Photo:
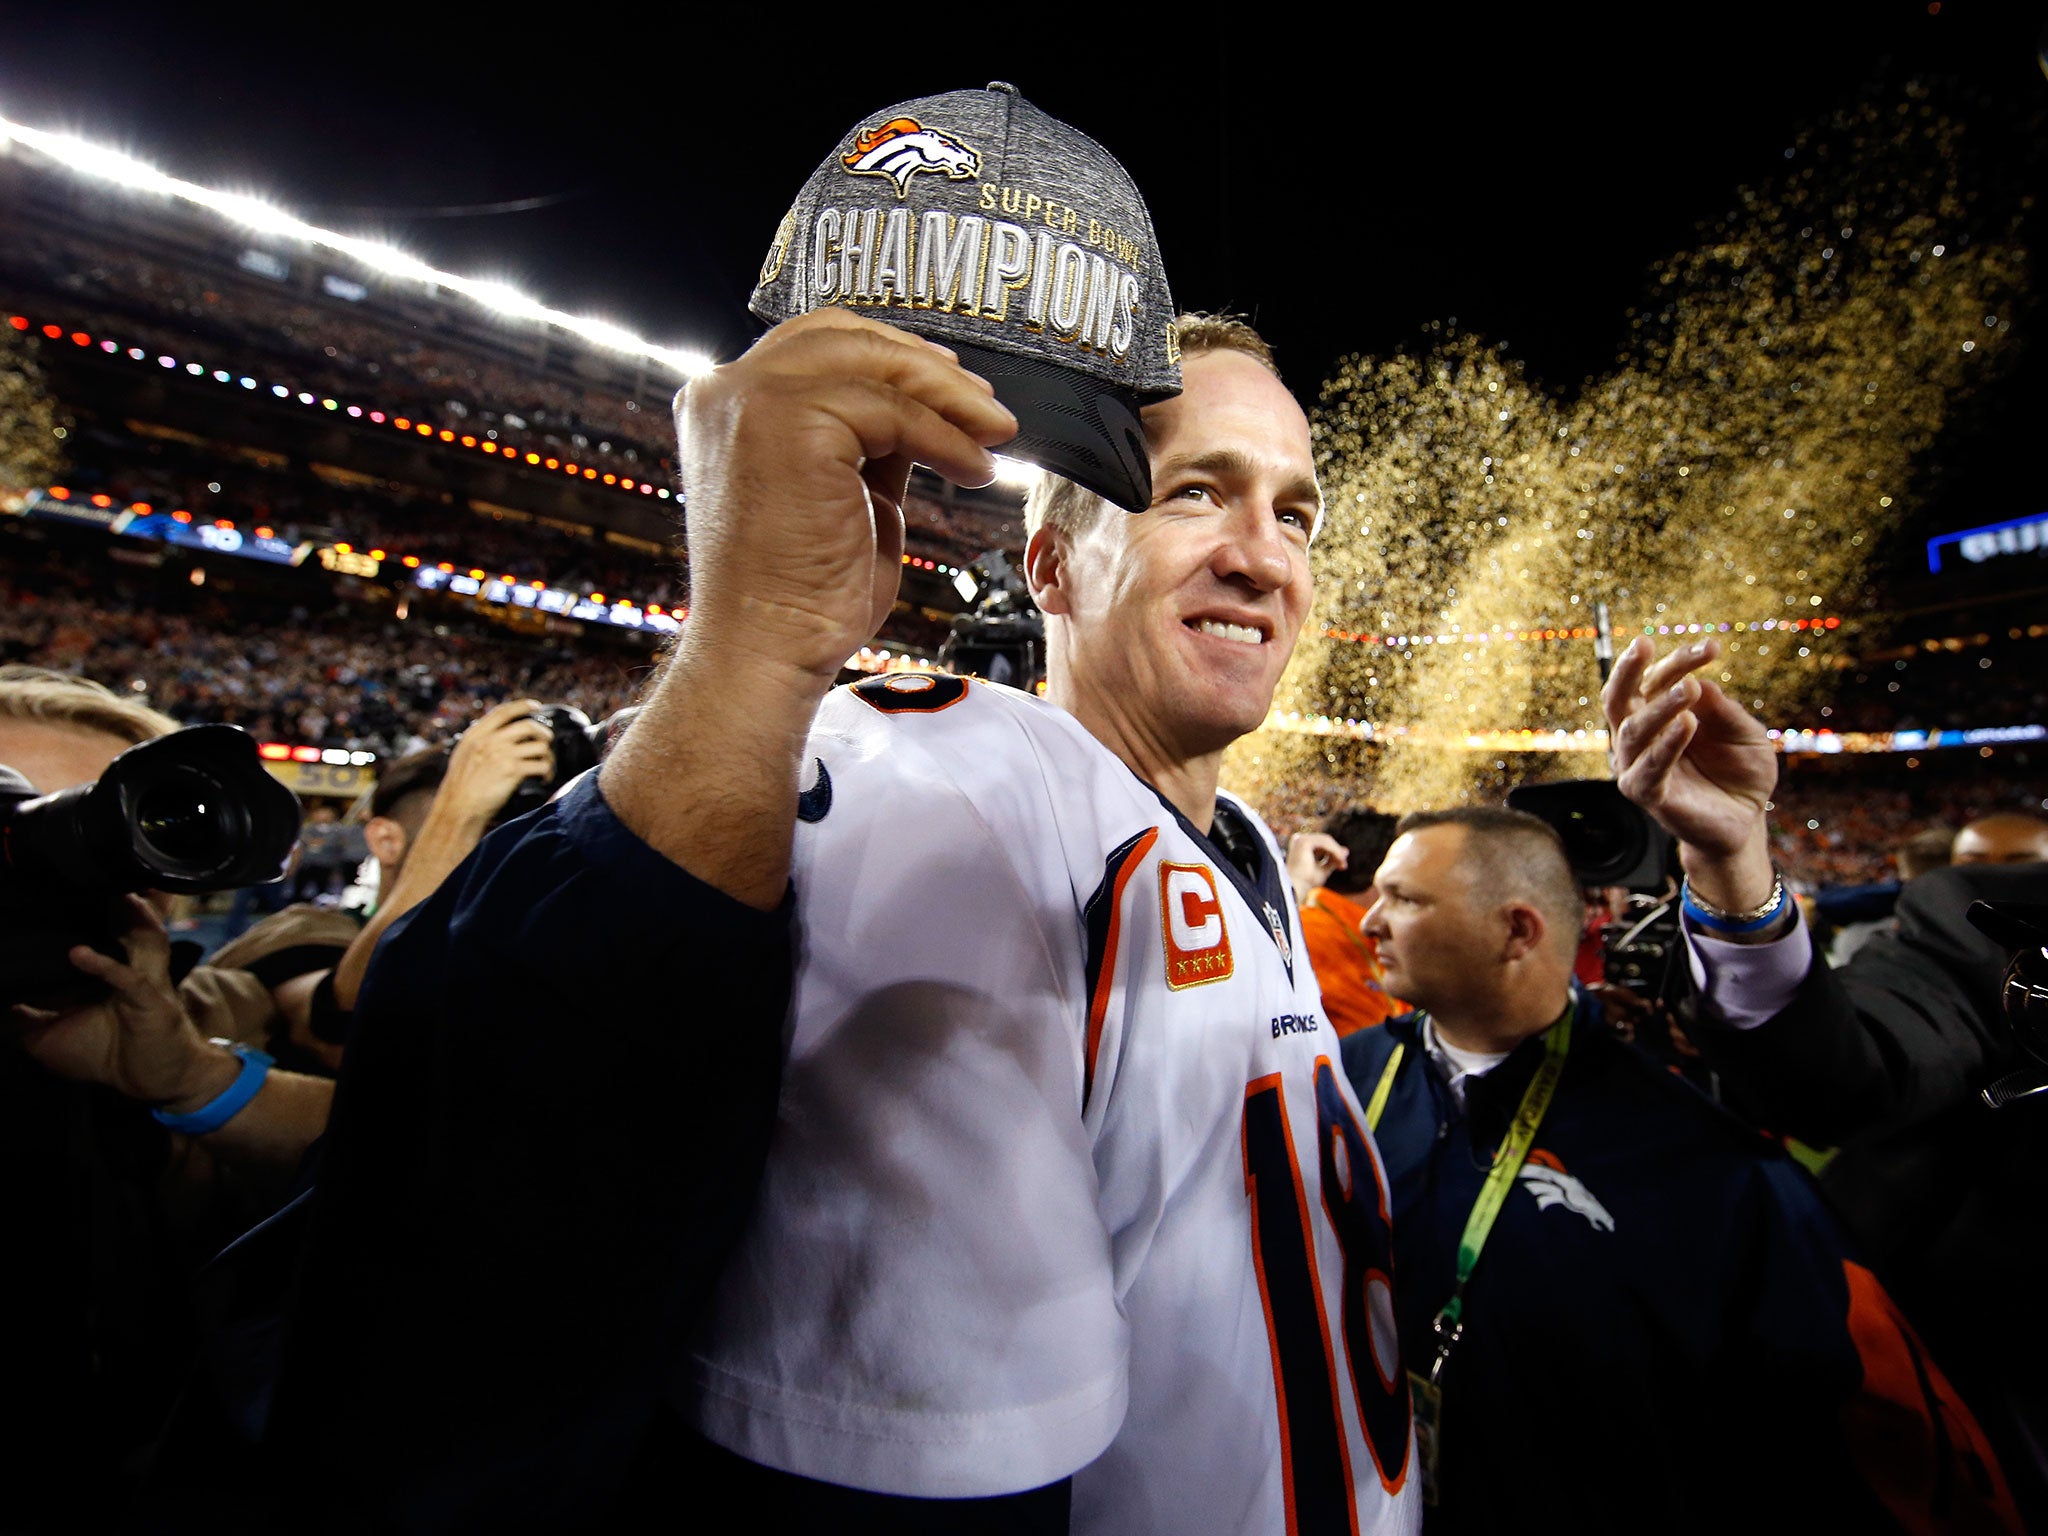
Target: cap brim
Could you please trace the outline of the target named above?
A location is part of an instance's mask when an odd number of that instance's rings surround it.
[[[1120,389],[1072,368],[947,340],[965,367],[989,380],[998,399],[1018,418],[1020,429],[1013,441],[997,446],[1002,453],[1060,474],[1127,511],[1142,512],[1152,504],[1149,465],[1139,410],[1145,401],[1133,391]]]

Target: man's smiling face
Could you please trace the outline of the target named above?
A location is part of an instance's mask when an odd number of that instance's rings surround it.
[[[1310,602],[1309,541],[1320,507],[1307,419],[1283,384],[1257,360],[1243,353],[1219,350],[1194,354],[1183,362],[1184,392],[1144,411],[1153,484],[1152,509],[1136,517],[1105,507],[1080,537],[1066,540],[1053,590],[1040,599],[1064,624],[1063,643],[1053,649],[1052,693],[1141,773],[1214,753],[1263,723]]]

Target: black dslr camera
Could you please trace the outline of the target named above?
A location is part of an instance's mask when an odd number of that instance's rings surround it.
[[[570,705],[547,705],[535,711],[532,717],[550,730],[554,769],[552,777],[533,776],[521,782],[495,817],[492,825],[498,825],[546,805],[563,786],[599,763],[611,735],[624,726],[619,718],[634,711],[624,710],[595,725],[584,712]]]
[[[2048,904],[1977,901],[1967,910],[1970,923],[2003,947],[2017,951],[2004,973],[2001,1006],[2017,1043],[2036,1065],[2005,1074],[1982,1091],[1984,1102],[1994,1109],[2048,1093]]]
[[[1509,807],[1537,816],[1557,830],[1564,842],[1574,875],[1582,887],[1626,887],[1633,895],[1628,918],[1604,926],[1602,940],[1605,978],[1649,1002],[1673,1006],[1690,990],[1690,972],[1680,961],[1684,948],[1677,897],[1670,878],[1673,840],[1647,813],[1624,797],[1612,780],[1582,780],[1516,787],[1507,793]]]
[[[149,889],[190,894],[238,888],[281,878],[300,830],[297,797],[263,767],[254,740],[236,726],[204,725],[175,732],[120,753],[97,781],[39,797],[23,775],[0,765],[0,1007],[23,1002],[42,1007],[68,1007],[102,994],[103,989],[69,964],[69,949],[83,943],[111,956],[122,956],[110,910],[111,897]]]

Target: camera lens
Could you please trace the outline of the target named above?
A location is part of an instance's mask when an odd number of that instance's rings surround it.
[[[1633,862],[1636,852],[1632,847],[1634,828],[1623,820],[1595,818],[1575,810],[1569,814],[1566,824],[1558,828],[1566,843],[1571,863],[1577,868],[1604,868]]]
[[[198,873],[213,868],[234,845],[238,816],[231,801],[212,778],[187,769],[162,776],[143,787],[136,800],[133,827],[147,854],[179,873]]]

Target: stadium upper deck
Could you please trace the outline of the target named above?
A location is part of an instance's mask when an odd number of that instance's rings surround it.
[[[558,314],[499,286],[437,272],[376,243],[325,234],[280,213],[205,189],[151,187],[147,169],[121,164],[109,178],[89,153],[24,131],[0,132],[0,304],[40,344],[51,381],[67,408],[105,426],[91,456],[79,451],[77,480],[133,481],[138,465],[107,456],[107,440],[156,429],[301,466],[370,477],[414,505],[437,501],[632,550],[667,550],[675,538],[670,396],[702,358],[645,343],[609,323]],[[960,606],[949,578],[983,549],[1022,546],[1015,492],[964,493],[921,476],[909,504],[908,602],[941,613]],[[473,547],[435,550],[452,564],[502,567],[505,539],[477,530]],[[387,522],[355,543],[399,542]]]

